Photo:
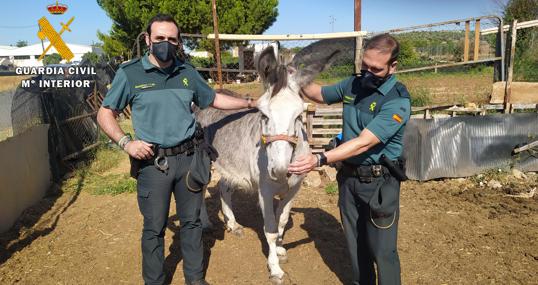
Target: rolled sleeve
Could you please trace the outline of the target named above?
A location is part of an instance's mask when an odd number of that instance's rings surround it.
[[[110,88],[107,93],[103,101],[102,106],[109,109],[120,111],[126,107],[129,102],[130,88],[126,74],[124,70],[120,68],[116,73]]]
[[[194,71],[194,75],[196,83],[195,85],[194,96],[193,101],[199,108],[204,109],[211,105],[214,101],[216,95],[216,91],[208,85],[204,79],[200,75],[197,71]]]
[[[410,117],[410,100],[407,98],[399,98],[387,102],[382,106],[379,112],[372,121],[370,121],[366,127],[369,130],[384,144],[400,130],[408,121]]]
[[[341,81],[333,85],[327,86],[323,86],[321,90],[321,94],[325,103],[329,105],[335,103],[342,102],[347,88],[353,79],[353,77],[349,78]]]

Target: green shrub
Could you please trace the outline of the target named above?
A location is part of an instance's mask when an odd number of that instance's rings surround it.
[[[340,65],[332,66],[326,70],[319,74],[318,79],[327,79],[342,78],[342,79],[346,78],[350,76],[354,73],[354,64],[342,64],[344,65]]]
[[[431,95],[428,89],[423,87],[419,87],[411,90],[410,89],[411,106],[415,107],[419,107],[426,106],[430,104],[431,104]]]

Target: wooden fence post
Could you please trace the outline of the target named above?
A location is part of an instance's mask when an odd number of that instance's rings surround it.
[[[470,21],[466,21],[465,24],[465,30],[464,49],[464,60],[462,61],[467,62],[469,59],[469,41],[470,25]]]
[[[480,41],[480,19],[477,19],[475,22],[475,34],[474,51],[474,55],[473,59],[476,61],[477,60],[479,60]]]
[[[361,66],[362,62],[362,50],[363,40],[363,36],[358,36],[356,37],[355,56],[355,73],[360,73]]]
[[[504,113],[510,113],[513,111],[511,107],[510,100],[512,88],[511,87],[513,79],[513,74],[515,55],[517,35],[517,19],[512,22],[511,37],[511,44],[510,57],[508,69],[508,74],[506,82],[506,90],[504,104]]]

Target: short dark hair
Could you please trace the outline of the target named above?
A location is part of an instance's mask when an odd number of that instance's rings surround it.
[[[177,34],[179,44],[178,45],[178,49],[177,54],[181,60],[185,60],[186,58],[185,52],[184,52],[183,48],[183,44],[181,36],[181,32],[178,24],[172,16],[168,14],[157,14],[149,20],[146,30],[148,37],[151,35],[151,27],[154,22],[170,22],[174,24],[177,27],[178,31],[178,36]]]
[[[389,53],[390,51],[391,56],[388,62],[389,65],[397,60],[400,52],[400,45],[398,41],[392,36],[386,33],[384,34],[380,34],[373,37],[369,39],[366,43],[364,50],[377,50],[383,53]]]
[[[151,27],[154,22],[170,22],[172,23],[177,27],[178,31],[178,40],[181,40],[180,34],[180,30],[179,26],[175,20],[171,15],[165,14],[158,14],[156,15],[150,19],[146,29],[146,31],[148,35],[151,35]]]

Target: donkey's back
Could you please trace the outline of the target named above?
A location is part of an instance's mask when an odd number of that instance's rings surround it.
[[[216,169],[229,186],[246,190],[252,188],[251,181],[251,169],[255,164],[255,160],[257,156],[257,146],[260,140],[260,113],[256,109],[233,111],[225,111],[212,108],[208,108],[204,110],[195,111],[196,119],[205,129],[206,139],[217,149],[219,156],[214,165]],[[235,97],[240,97],[238,94],[228,90],[221,90],[218,92]]]

